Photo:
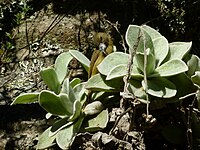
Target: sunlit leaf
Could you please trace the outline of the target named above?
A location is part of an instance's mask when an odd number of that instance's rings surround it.
[[[153,54],[151,53],[149,53],[149,49],[147,49],[147,57],[146,72],[147,76],[151,74],[153,72],[154,72],[155,67],[156,63],[156,60]],[[137,52],[135,56],[137,63],[138,67],[143,73],[144,75],[144,53],[138,52],[138,54]]]
[[[109,119],[108,114],[108,110],[103,110],[103,111],[93,118],[92,118],[88,120],[84,120],[82,127],[82,129],[84,132],[89,131],[96,131],[101,130],[107,126],[108,120]]]
[[[179,59],[175,59],[171,60],[167,62],[156,68],[154,73],[151,75],[150,76],[150,77],[154,77],[158,76],[163,77],[167,77],[179,74],[187,71],[188,69],[187,65],[181,60]]]
[[[106,77],[102,75],[98,74],[97,74],[93,76],[88,80],[87,84],[86,82],[86,87],[84,88],[89,89],[95,91],[101,91],[114,92],[121,91],[123,87],[123,83],[122,79],[118,79],[117,77],[117,79],[107,80],[105,79]]]
[[[147,88],[147,93],[153,96],[159,97],[162,98],[169,98],[175,96],[177,92],[176,87],[172,82],[164,78],[158,77],[156,78],[152,78],[147,81],[148,89]],[[142,82],[142,85],[145,90],[145,85],[143,80]]]
[[[191,78],[193,83],[194,83],[199,86],[200,89],[200,71],[196,71],[195,73]]]
[[[73,122],[69,122],[68,119],[68,117],[65,117],[55,122],[52,126],[49,132],[49,136],[53,136],[58,133],[58,132],[64,128],[73,124]]]
[[[55,62],[55,72],[57,73],[58,79],[58,80],[61,84],[67,74],[68,68],[68,66],[73,57],[71,56],[69,52],[65,52],[61,54],[60,54],[57,58]]]
[[[40,75],[43,80],[47,85],[49,88],[49,89],[53,91],[57,94],[59,94],[61,87],[61,85],[58,79],[58,78],[57,74],[53,68],[47,68],[45,69],[44,69],[40,71]]]
[[[125,38],[128,45],[131,51],[135,51],[136,50],[138,52],[142,52],[142,53],[144,52],[144,48],[147,49],[149,48],[151,51],[151,53],[154,53],[153,44],[152,40],[150,36],[142,27],[135,25],[129,25],[129,26],[126,32]]]
[[[78,84],[73,88],[74,94],[76,97],[76,99],[82,102],[84,101],[83,95],[84,96],[86,90],[85,86],[86,82],[83,82]]]
[[[198,56],[192,54],[188,54],[185,58],[185,60],[187,64],[188,68],[187,74],[190,78],[193,74],[194,76],[195,71],[200,71],[200,60]]]
[[[106,80],[108,80],[116,78],[125,76],[127,73],[127,64],[120,64],[122,65],[118,65],[113,68],[108,74],[106,78]]]
[[[37,149],[45,149],[50,147],[56,144],[54,143],[56,142],[54,142],[56,138],[56,136],[51,136],[50,138],[49,134],[51,127],[49,127],[49,128],[45,130],[42,134],[41,136],[40,134],[37,145]]]
[[[69,53],[81,63],[87,72],[88,72],[90,64],[90,62],[88,58],[80,52],[77,50],[70,50]]]
[[[70,85],[69,78],[66,78],[63,83],[62,85],[61,92],[62,93],[64,93],[68,95],[68,97],[72,103],[76,100],[76,97],[72,88]]]
[[[11,104],[12,105],[17,104],[21,104],[32,103],[38,101],[38,99],[39,93],[26,93],[22,94],[17,97],[16,98]]]
[[[153,41],[154,49],[154,53],[156,60],[157,65],[155,66],[160,66],[160,65],[166,57],[169,51],[169,45],[167,40],[164,36],[160,36],[160,37],[154,39]]]
[[[67,115],[71,115],[73,110],[71,109],[73,109],[72,105],[73,103],[69,100],[68,95],[63,93],[59,95],[57,95],[54,93],[50,91],[44,90],[40,93],[39,98],[39,104],[48,112],[55,115],[60,115],[62,116]]]
[[[74,121],[76,119],[80,116],[82,109],[82,103],[78,100],[76,100],[73,105],[73,114],[71,115],[69,119],[70,121]]]
[[[108,75],[108,74],[110,71],[111,70],[116,66],[119,65],[128,64],[129,55],[121,52],[115,52],[110,54],[103,60],[103,61],[99,66],[98,64],[98,69],[100,73],[104,75]]]
[[[84,118],[78,118],[80,119],[73,124],[59,131],[57,135],[56,133],[56,141],[58,145],[61,149],[68,149],[70,147],[72,140],[75,135],[76,134],[78,133],[81,125]]]
[[[162,36],[159,32],[149,26],[145,25],[140,26],[149,34],[152,40],[153,40]]]
[[[70,85],[73,89],[77,84],[81,83],[81,79],[79,78],[73,78],[71,82],[70,80]]]
[[[129,79],[129,83],[130,83],[128,88],[130,93],[135,94],[133,95],[140,99],[146,99],[146,95],[143,87],[142,86],[141,81],[137,80],[135,80],[131,79],[130,81]]]
[[[118,65],[113,68],[108,74],[106,78],[106,80],[109,80],[117,78],[121,78],[126,75],[127,75],[128,71],[128,67],[127,64],[120,64],[122,65]],[[136,66],[134,65],[131,70],[131,77],[134,78],[138,79],[139,78],[143,78],[143,74],[141,74]]]
[[[189,53],[190,50],[192,46],[192,42],[172,42],[174,43],[170,43],[169,46],[169,51],[168,55],[164,61],[166,62],[167,61],[174,59],[183,59],[184,56]]]

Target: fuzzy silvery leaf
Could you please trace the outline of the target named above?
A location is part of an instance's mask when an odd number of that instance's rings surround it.
[[[150,36],[141,26],[133,25],[129,25],[129,26],[126,32],[125,38],[130,50],[132,51],[141,52],[143,53],[144,51],[144,49],[148,49],[148,48],[150,49],[152,54],[154,54],[154,51],[153,44],[152,40]]]
[[[102,113],[100,113],[96,116],[88,120],[84,120],[82,128],[84,129],[81,129],[85,132],[90,131],[88,132],[92,131],[96,131],[101,130],[107,126],[108,121],[109,117],[108,115],[108,111],[107,109],[102,111],[100,112]]]
[[[57,73],[56,73],[54,68],[47,68],[45,69],[44,69],[40,71],[40,75],[43,80],[50,90],[56,92],[54,93],[59,94],[61,87],[61,85],[58,79]]]
[[[90,61],[87,57],[77,50],[70,50],[69,53],[81,63],[87,72],[88,72],[90,64]]]
[[[153,54],[149,52],[151,50],[149,49],[145,50],[147,51],[147,55],[146,53],[147,57],[146,72],[147,76],[154,72],[156,63],[156,60]],[[145,57],[144,53],[138,52],[137,52],[135,56],[137,63],[138,67],[143,73],[144,75],[144,57]]]
[[[78,133],[84,118],[79,118],[75,123],[71,125],[66,127],[58,132],[56,135],[56,141],[58,145],[61,149],[69,149],[70,146],[74,136]]]
[[[82,108],[82,103],[78,100],[76,100],[73,105],[73,114],[70,116],[69,121],[73,121],[78,118],[81,114]]]
[[[72,103],[76,100],[76,97],[72,88],[70,85],[70,83],[69,78],[66,78],[63,83],[62,85],[61,92],[62,93],[64,93],[68,95],[68,97]]]
[[[104,75],[108,75],[111,69],[112,70],[115,66],[119,65],[128,64],[129,55],[121,52],[116,52],[109,54],[102,62],[102,63],[97,66],[99,67],[97,67],[100,73]]]
[[[192,42],[172,42],[174,43],[170,43],[169,46],[169,52],[165,60],[164,61],[166,62],[170,60],[177,59],[183,59],[186,54],[188,54],[192,46]]]
[[[200,89],[200,71],[196,71],[195,73],[191,78],[193,83],[196,84]]]
[[[79,78],[73,78],[71,82],[70,80],[70,85],[73,89],[78,83],[79,85],[81,83],[81,79]]]
[[[163,36],[159,36],[161,37],[156,38],[153,40],[154,50],[154,55],[156,59],[156,65],[157,67],[160,66],[160,65],[166,57],[169,51],[169,45],[167,39]]]
[[[54,136],[49,136],[49,134],[51,127],[50,127],[44,131],[39,137],[37,145],[37,149],[46,149],[56,144],[54,143],[56,142],[54,142],[56,138],[55,134]]]
[[[175,59],[171,60],[167,62],[156,68],[153,74],[149,76],[152,77],[167,77],[176,75],[187,71],[188,69],[188,68],[184,61],[183,61],[179,59]]]
[[[65,52],[61,54],[57,57],[57,58],[55,62],[55,72],[57,73],[58,79],[59,82],[62,83],[64,79],[67,74],[68,68],[68,66],[73,57],[71,56],[69,52]]]
[[[73,112],[73,104],[69,99],[67,94],[62,93],[58,95],[57,95],[54,93],[50,91],[44,90],[40,93],[39,98],[39,103],[41,107],[42,107],[48,112],[54,115],[68,116],[72,114]]]
[[[85,88],[88,89],[95,91],[101,91],[114,92],[121,91],[123,87],[123,80],[119,78],[114,79],[110,80],[106,80],[106,77],[102,75],[98,74],[97,74],[93,76],[88,80],[88,82],[86,84]]]
[[[190,78],[193,74],[194,76],[195,71],[200,71],[200,60],[198,56],[192,54],[188,54],[185,58],[185,60],[187,64],[188,68],[187,74]]]
[[[162,36],[159,32],[149,26],[145,25],[140,26],[149,34],[152,40],[153,40]]]
[[[170,98],[175,96],[177,92],[176,87],[172,82],[164,78],[160,77],[155,77],[157,78],[152,78],[148,80],[147,81],[147,87],[148,85],[147,93],[153,96],[163,98]],[[143,79],[142,84],[143,88],[146,89],[146,87]]]
[[[11,105],[18,104],[23,104],[32,103],[38,101],[38,99],[39,93],[26,93],[22,94],[15,98],[15,99],[11,104]]]

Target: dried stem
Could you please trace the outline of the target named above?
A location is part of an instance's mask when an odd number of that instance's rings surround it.
[[[129,49],[129,60],[127,66],[127,73],[124,77],[123,79],[124,83],[124,91],[121,93],[122,97],[121,101],[120,102],[120,108],[122,109],[122,113],[115,123],[113,127],[110,132],[110,134],[112,134],[118,123],[123,116],[124,115],[131,110],[132,110],[132,107],[131,106],[126,110],[125,111],[127,99],[135,100],[136,98],[133,94],[129,92],[128,88],[129,82],[129,80],[131,76],[132,67],[133,63],[133,59],[136,53],[136,51],[138,47],[141,36],[141,32],[140,29],[138,33],[138,37],[137,41],[133,46],[133,47]],[[137,103],[133,104],[135,105],[135,106],[139,104]]]
[[[146,74],[147,68],[147,53],[146,49],[147,51],[146,46],[146,41],[144,31],[142,31],[143,43],[144,41],[143,46],[144,44],[144,50],[143,48],[144,52],[144,76],[145,90],[147,103],[146,108],[147,113],[146,111],[147,116],[148,118],[149,114],[149,99],[147,91],[148,90],[147,77],[147,72]]]
[[[192,126],[191,128],[192,124],[192,117],[193,109],[196,98],[197,97],[195,97],[192,102],[189,106],[188,114],[187,121],[187,138],[188,146],[188,150],[192,150],[193,149],[193,145],[192,142],[193,144],[192,131]]]

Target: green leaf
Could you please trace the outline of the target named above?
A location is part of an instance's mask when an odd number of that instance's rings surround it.
[[[68,66],[73,57],[71,56],[69,52],[65,52],[61,54],[60,54],[57,58],[55,62],[55,72],[57,73],[58,79],[58,80],[61,84],[67,74],[68,68]]]
[[[79,78],[73,78],[71,82],[70,81],[70,86],[73,88],[77,85],[81,83],[81,79]]]
[[[16,98],[11,104],[12,105],[17,104],[21,104],[32,103],[38,101],[38,99],[39,93],[26,93],[22,94],[17,97]]]
[[[198,56],[192,54],[188,54],[185,58],[186,64],[187,62],[188,70],[187,74],[190,78],[193,74],[194,76],[195,71],[200,71],[200,60]]]
[[[83,83],[78,84],[73,88],[74,92],[74,94],[76,97],[76,99],[82,102],[84,102],[84,100],[83,95],[84,95],[86,90],[85,87],[86,82],[81,82]]]
[[[110,80],[116,78],[122,77],[126,75],[127,73],[127,64],[121,64],[119,65],[118,65],[112,68],[112,69],[108,74],[106,78],[106,80]]]
[[[167,40],[164,36],[160,36],[160,37],[154,39],[153,41],[154,49],[154,53],[156,60],[157,67],[160,66],[160,65],[166,57],[169,51],[169,45]]]
[[[197,86],[198,84],[199,89],[200,87],[200,71],[196,71],[195,74],[191,77],[193,84],[194,82]]]
[[[109,54],[98,67],[97,67],[100,73],[104,75],[108,75],[108,74],[115,66],[124,64],[128,64],[129,55],[121,52],[115,52],[110,54]]]
[[[120,64],[122,65],[118,65],[112,68],[112,69],[108,74],[106,78],[106,80],[109,80],[117,78],[121,78],[127,74],[127,68],[128,68],[127,64]],[[143,78],[143,75],[139,73],[139,72],[136,66],[133,66],[131,74],[132,79],[133,78]]]
[[[147,63],[146,70],[147,76],[149,75],[154,71],[156,63],[156,60],[153,54],[148,51],[151,49],[148,49],[147,52]],[[144,72],[144,53],[138,52],[137,52],[135,56],[137,63],[139,69],[143,72]]]
[[[72,103],[76,100],[76,97],[72,88],[70,85],[69,78],[66,78],[63,83],[62,86],[61,93],[64,93],[68,95],[68,97]]]
[[[84,132],[88,132],[86,131],[90,132],[104,129],[107,125],[109,117],[108,116],[108,110],[106,110],[108,109],[104,110],[95,117],[91,119],[87,120],[84,120],[82,127],[82,129]]]
[[[145,45],[145,49],[148,49],[148,47],[151,51],[151,53],[155,53],[152,51],[154,51],[153,44],[152,40],[150,36],[141,26],[133,25],[129,25],[128,30],[127,28],[125,39],[126,37],[126,41],[130,49],[131,50],[135,50],[136,47],[136,52],[142,52],[143,54],[144,50],[144,43]]]
[[[156,78],[152,78],[148,80],[147,79],[148,88],[147,93],[153,96],[159,97],[162,98],[170,98],[175,96],[177,92],[176,87],[172,82],[164,78],[158,77]],[[145,86],[144,81],[143,79],[142,84],[142,85],[145,90]]]
[[[54,115],[59,115],[63,116],[67,115],[71,115],[73,111],[72,108],[73,110],[73,104],[69,99],[67,94],[61,93],[60,95],[56,95],[56,94],[50,91],[44,90],[40,93],[39,98],[39,103],[41,106],[42,107],[48,112]]]
[[[93,91],[101,91],[114,92],[121,91],[123,87],[123,83],[122,79],[119,78],[110,80],[108,81],[105,79],[106,77],[102,75],[98,74],[97,74],[93,76],[88,80],[88,81],[85,88]]]
[[[143,87],[142,86],[141,81],[132,79],[128,81],[130,82],[128,83],[130,83],[128,87],[129,91],[130,92],[136,96],[138,99],[139,97],[139,101],[141,99],[145,100],[143,99],[146,99],[146,95]]]
[[[55,122],[52,126],[49,132],[49,136],[53,136],[57,134],[60,130],[64,129],[64,128],[73,124],[73,122],[69,122],[68,119],[68,117],[65,117]]]
[[[175,59],[171,60],[167,62],[156,68],[154,73],[148,77],[156,77],[160,76],[161,77],[167,77],[176,75],[187,71],[188,69],[187,65],[181,60],[179,59]]]
[[[197,91],[197,88],[188,77],[185,73],[181,73],[181,74],[176,75],[169,78],[169,80],[175,84],[176,85],[177,93],[175,97],[177,99],[179,99]]]
[[[56,136],[51,136],[50,138],[49,134],[51,127],[49,127],[49,128],[45,130],[42,134],[41,136],[40,134],[37,145],[37,149],[45,149],[50,147],[56,144],[54,143],[56,142],[54,142],[56,138]]]
[[[58,145],[61,149],[68,149],[70,146],[74,136],[79,132],[79,130],[84,118],[81,118],[73,124],[59,131],[57,135],[56,136],[56,141]]]
[[[149,34],[152,40],[153,40],[162,36],[159,32],[149,26],[145,25],[140,26]]]
[[[78,100],[77,99],[74,103],[73,108],[73,114],[70,116],[69,121],[73,121],[77,119],[81,114],[82,108],[82,103]]]
[[[164,61],[166,62],[167,61],[174,59],[183,59],[184,56],[188,53],[189,53],[190,50],[192,46],[192,42],[172,42],[174,43],[170,43],[169,46],[169,51],[168,55]]]
[[[49,88],[49,89],[53,91],[57,94],[59,94],[61,87],[61,85],[59,81],[56,73],[54,69],[52,68],[47,68],[45,69],[44,69],[40,71],[40,75],[43,80],[47,85]]]
[[[87,72],[89,71],[90,61],[89,59],[80,52],[77,50],[69,50],[69,53],[81,63]]]

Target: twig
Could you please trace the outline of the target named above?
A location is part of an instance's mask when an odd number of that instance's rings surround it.
[[[27,45],[29,45],[29,37],[28,34],[29,33],[28,28],[27,17],[25,21],[26,28],[25,29],[26,37]],[[29,54],[31,51],[31,50],[30,46],[28,48],[29,50]],[[22,54],[22,56],[23,56],[23,55]]]
[[[138,38],[136,43],[133,46],[133,48],[129,48],[129,60],[127,66],[127,73],[124,77],[123,79],[124,83],[124,86],[123,97],[121,101],[120,106],[124,111],[125,109],[127,96],[130,95],[134,95],[130,93],[128,89],[129,84],[129,80],[131,76],[132,67],[133,63],[133,59],[136,53],[136,51],[138,47],[141,36],[140,33],[142,32],[139,30],[138,34]],[[134,98],[135,100],[135,96],[133,96]]]
[[[122,43],[122,45],[124,49],[125,53],[127,53],[127,49],[125,45],[126,45],[125,42],[123,35],[121,34],[117,26],[118,26],[118,22],[115,23],[117,24],[112,23],[108,20],[104,20],[116,29],[115,30],[118,32],[118,33],[120,36]]]
[[[192,114],[194,105],[196,98],[197,97],[195,97],[192,102],[189,106],[188,114],[187,121],[187,138],[188,146],[188,150],[192,150],[193,149],[193,145],[192,142],[193,144],[192,131],[192,126],[191,128],[192,124]]]
[[[124,77],[123,79],[124,81],[124,91],[121,93],[120,93],[122,96],[122,98],[120,102],[120,107],[122,110],[123,111],[119,118],[118,118],[110,132],[111,135],[113,132],[120,120],[123,116],[124,115],[132,109],[131,105],[126,111],[125,108],[127,99],[135,100],[136,98],[133,94],[129,92],[128,88],[129,82],[129,80],[131,76],[132,67],[133,63],[133,59],[136,53],[136,51],[138,47],[141,36],[140,34],[141,32],[140,30],[138,33],[138,38],[137,42],[133,45],[133,47],[129,49],[129,61],[127,65],[127,73]],[[136,103],[134,106],[135,107]]]
[[[143,40],[144,44],[143,42],[144,48],[143,47],[144,55],[144,76],[145,90],[147,103],[146,106],[146,110],[147,112],[146,113],[148,119],[149,113],[149,99],[147,91],[148,90],[147,77],[147,72],[146,74],[147,68],[147,56],[146,45],[146,41],[144,32],[141,28]]]
[[[126,111],[122,112],[122,115],[121,113],[119,117],[115,122],[115,123],[113,127],[109,133],[109,135],[112,135],[114,131],[114,130],[122,117],[133,108],[131,107],[129,107]]]

